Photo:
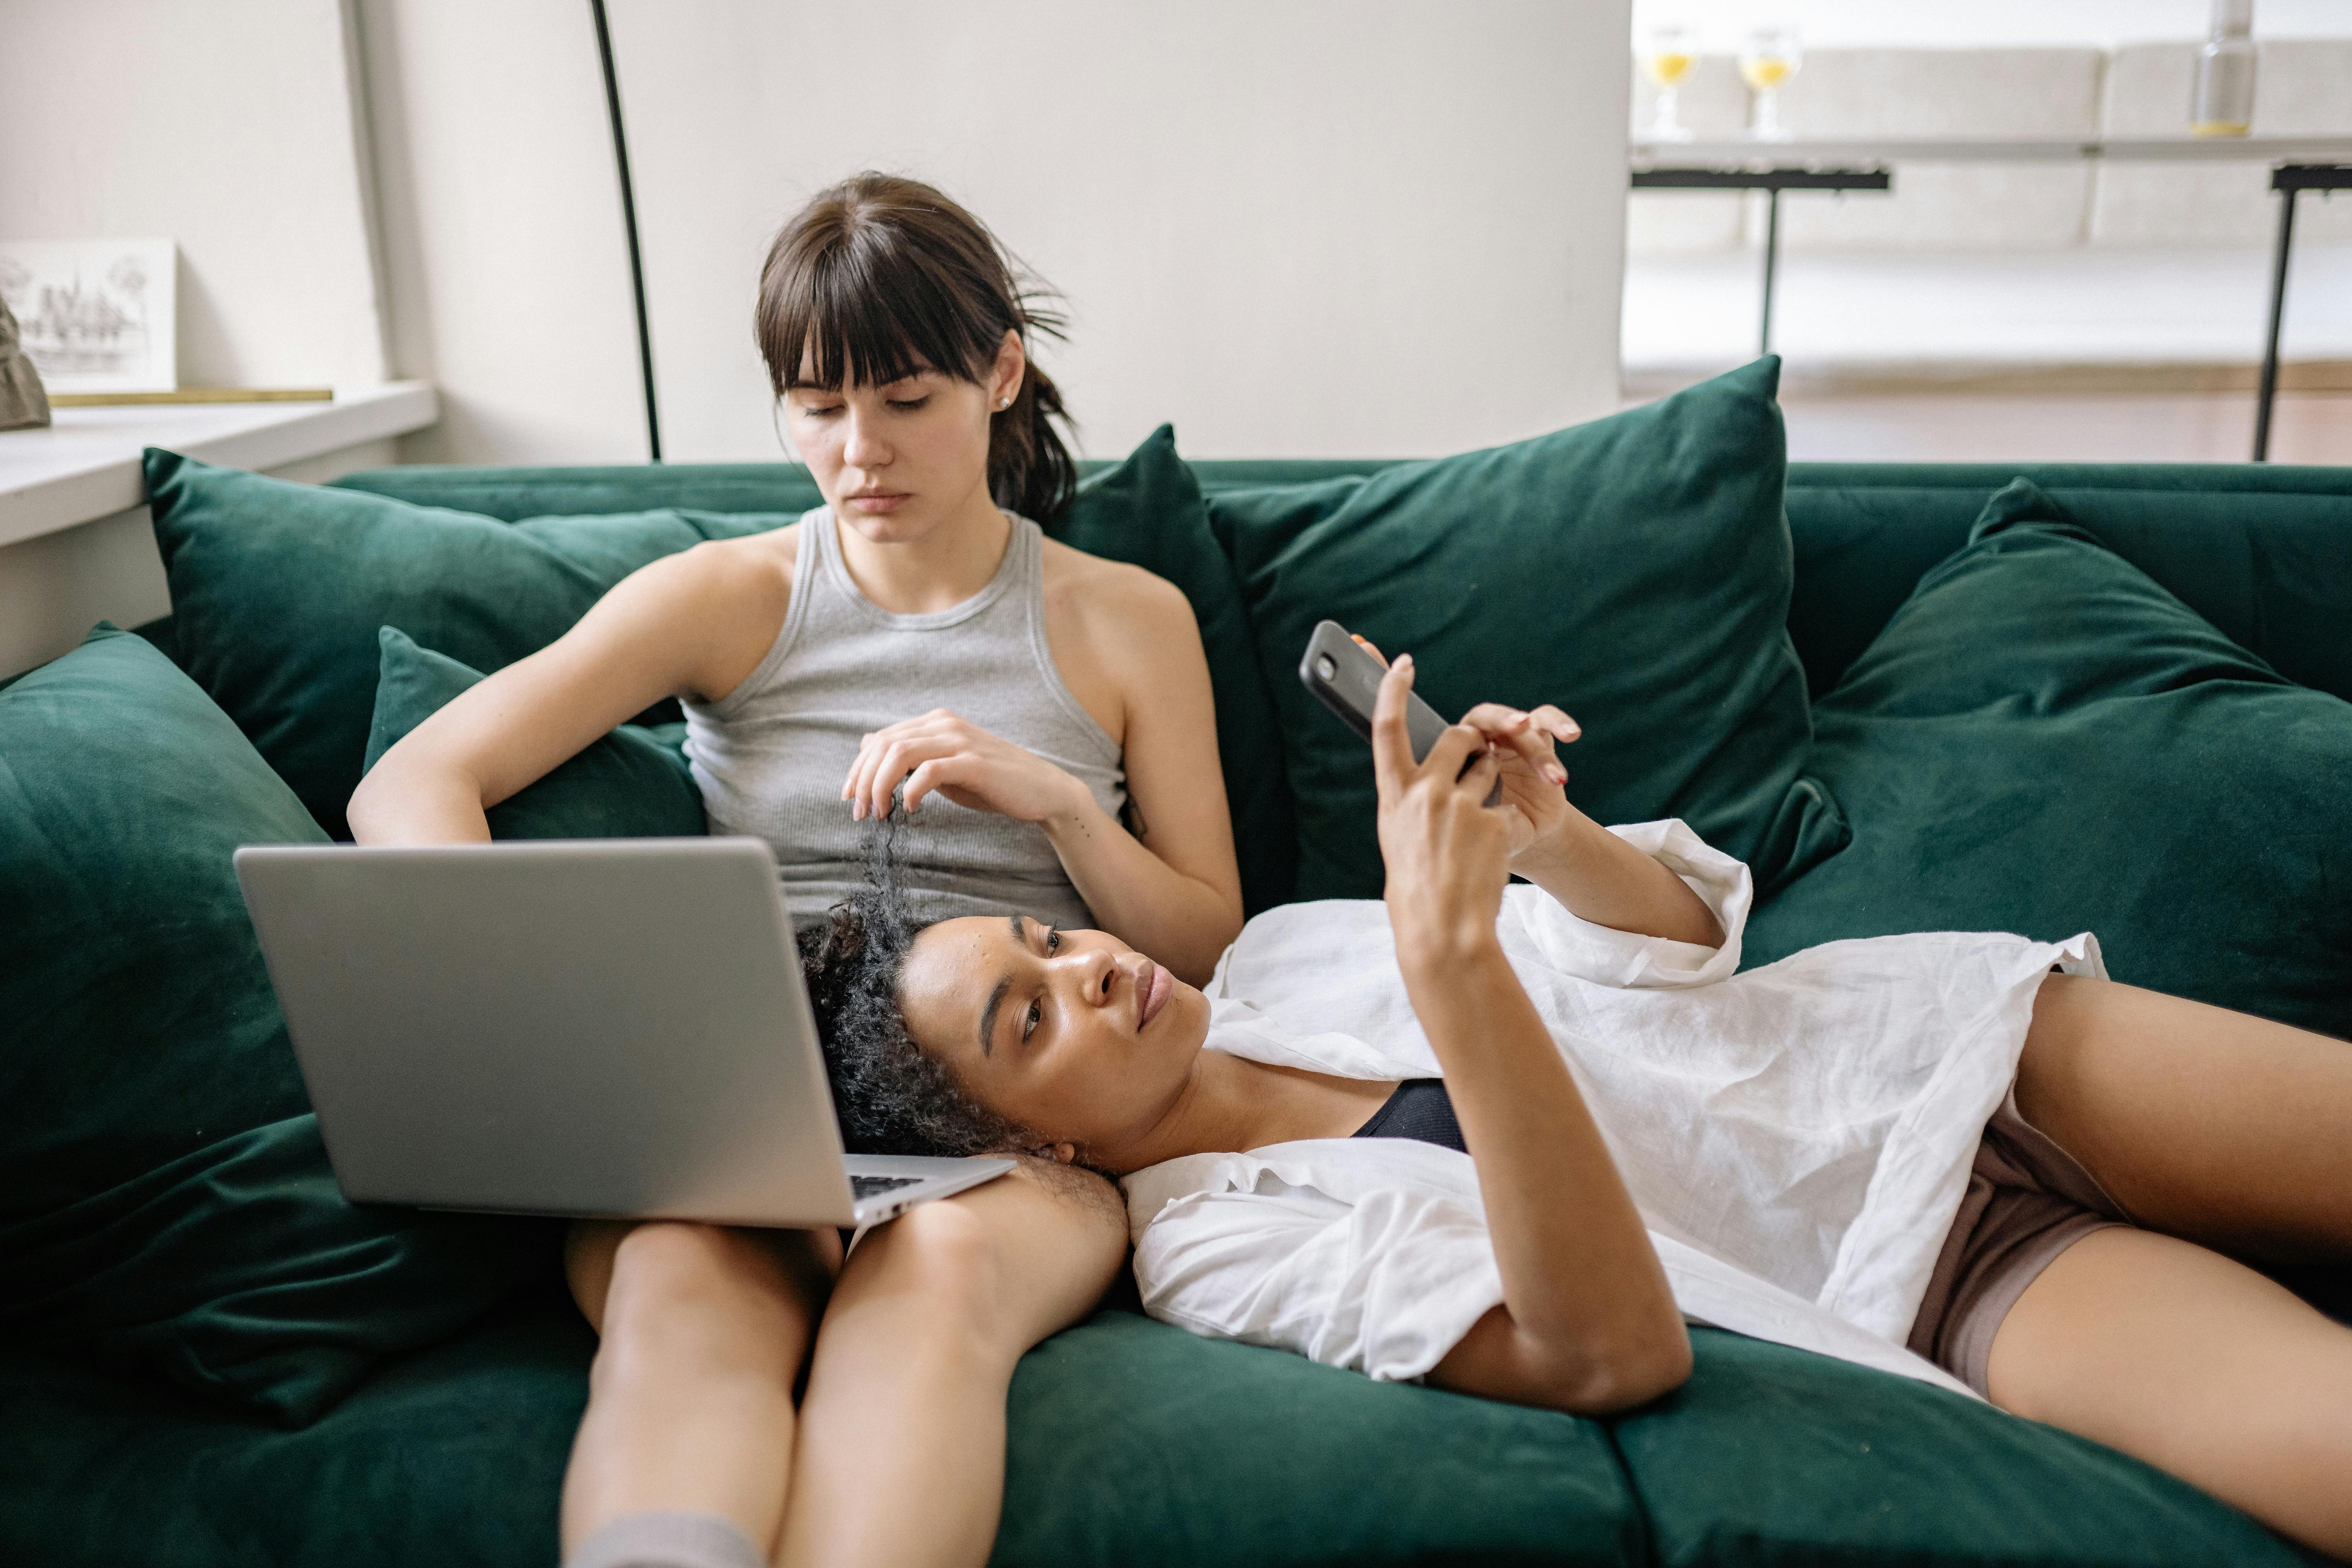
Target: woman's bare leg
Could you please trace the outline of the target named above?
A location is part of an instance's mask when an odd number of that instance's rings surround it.
[[[2016,1094],[2022,1117],[2072,1155],[2142,1225],[2240,1257],[2283,1262],[2352,1257],[2352,1045],[2266,1020],[2110,982],[2053,974],[2041,987],[2019,1071]]]
[[[2190,1243],[2141,1230],[2114,1228],[2093,1233],[2064,1251],[2021,1295],[1995,1334],[1989,1366],[1989,1390],[1995,1405],[2121,1449],[2242,1509],[2273,1528],[2334,1556],[2352,1553],[2352,1333],[2247,1267]]]
[[[2352,1551],[2352,1332],[2225,1253],[2277,1261],[2352,1257],[2352,1045],[2271,1022],[2110,982],[2053,974],[2040,990],[2016,1084],[2021,1115],[2075,1159],[2147,1230],[2100,1230],[2067,1248],[2021,1295],[1995,1334],[1987,1379],[1994,1404],[2105,1443],[2189,1480],[2300,1541],[2338,1556]]]
[[[561,1512],[562,1551],[568,1556],[590,1533],[623,1516],[655,1510],[704,1513],[730,1521],[763,1554],[772,1550],[784,1514],[794,1429],[792,1389],[823,1305],[828,1268],[820,1248],[839,1247],[830,1233],[753,1232],[667,1221],[635,1225],[583,1222],[573,1231],[566,1260],[575,1296],[602,1339],[590,1373],[590,1397],[566,1471]]]
[[[777,1561],[782,1563],[895,1568],[975,1568],[988,1558],[1002,1506],[1007,1389],[1015,1362],[1035,1342],[1078,1320],[1095,1306],[1126,1255],[1125,1209],[1108,1184],[1087,1173],[1024,1167],[956,1198],[923,1205],[864,1237],[848,1259],[826,1310],[802,1407],[803,1436],[793,1462],[792,1501]]]

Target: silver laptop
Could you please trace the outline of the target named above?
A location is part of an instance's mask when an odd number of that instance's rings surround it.
[[[845,1155],[792,931],[767,845],[748,837],[519,842],[442,847],[247,847],[234,861],[337,1178],[348,1198],[436,1207],[791,1226],[872,1225],[1012,1170],[1012,1161]]]

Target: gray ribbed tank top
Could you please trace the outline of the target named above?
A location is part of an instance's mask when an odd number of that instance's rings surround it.
[[[822,506],[803,515],[791,605],[774,644],[754,671],[720,702],[683,704],[688,728],[685,749],[713,834],[756,836],[771,844],[795,925],[812,924],[864,877],[871,822],[854,821],[839,792],[866,733],[941,707],[1054,763],[1086,784],[1098,804],[1116,817],[1127,801],[1121,750],[1066,688],[1049,651],[1043,614],[1041,529],[1017,515],[998,572],[977,595],[944,612],[905,616],[884,611],[859,592],[844,563],[832,512]],[[1041,826],[959,805],[935,793],[902,823],[896,843],[902,884],[923,920],[1017,911],[1073,929],[1094,924]]]

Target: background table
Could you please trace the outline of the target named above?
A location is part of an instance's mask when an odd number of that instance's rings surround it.
[[[1635,141],[1630,144],[1630,184],[1636,189],[1766,190],[1768,202],[1759,353],[1769,352],[1777,255],[1779,196],[1782,190],[1890,191],[1895,163],[2063,162],[2091,159],[2159,163],[2259,162],[2273,163],[2271,186],[2281,197],[2263,367],[2259,386],[2252,459],[2266,461],[2276,384],[2284,302],[2296,198],[2303,191],[2352,189],[2352,137],[2042,139]]]

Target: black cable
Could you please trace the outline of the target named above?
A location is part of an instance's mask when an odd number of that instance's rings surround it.
[[[630,261],[646,425],[651,460],[658,463],[662,458],[641,248],[616,73],[604,0],[590,0],[599,48]]]

